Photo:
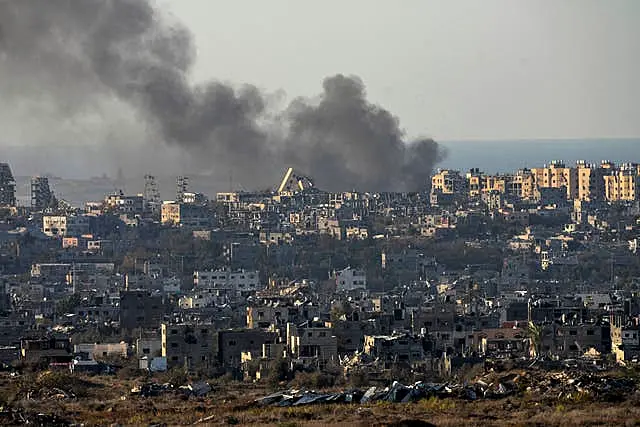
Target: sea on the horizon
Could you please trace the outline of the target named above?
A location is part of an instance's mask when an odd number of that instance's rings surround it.
[[[584,160],[591,163],[599,163],[602,159],[617,162],[640,162],[640,138],[632,139],[539,140],[487,141],[444,141],[439,143],[447,152],[446,158],[435,166],[463,171],[476,167],[487,173],[503,173],[525,168],[539,167],[554,160],[564,161],[568,165],[574,165],[577,160]],[[29,176],[48,173],[62,178],[53,179],[51,183],[55,193],[62,198],[78,206],[88,200],[102,199],[106,193],[115,191],[117,184],[108,179],[81,178],[82,170],[91,170],[99,175],[105,172],[104,163],[105,155],[96,146],[85,151],[76,147],[72,150],[62,150],[58,147],[41,148],[35,153],[33,147],[11,147],[4,151],[6,157],[0,160],[9,162],[17,181],[17,195],[21,203],[29,204]],[[157,165],[157,170],[124,170],[126,180],[118,186],[131,194],[142,192],[144,187],[143,175],[147,172],[156,173],[163,197],[172,197],[175,190],[175,177],[161,165]],[[198,177],[192,175],[193,190],[212,194],[219,191],[228,191],[228,178],[219,183],[206,176]],[[39,170],[44,163],[49,170]],[[76,171],[74,165],[82,165]]]
[[[439,143],[447,152],[447,157],[436,167],[464,170],[472,168],[478,168],[487,173],[506,172],[515,171],[522,168],[539,167],[554,160],[564,161],[568,165],[574,165],[579,160],[584,160],[590,163],[600,163],[603,159],[618,163],[627,162],[640,162],[640,138],[623,139],[560,139],[484,141],[445,141]]]

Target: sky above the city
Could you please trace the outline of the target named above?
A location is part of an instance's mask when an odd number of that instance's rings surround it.
[[[285,90],[288,96],[311,96],[320,92],[323,77],[337,73],[356,74],[364,80],[371,100],[381,104],[399,117],[409,135],[427,135],[440,140],[481,139],[639,137],[640,127],[640,2],[636,0],[565,0],[561,1],[463,0],[404,0],[400,1],[342,0],[307,1],[295,0],[250,1],[244,0],[158,0],[159,6],[183,22],[194,34],[198,56],[193,78],[199,81],[213,77],[233,83],[250,82],[267,91]]]
[[[610,157],[638,160],[633,148],[640,142],[640,0],[322,0],[181,0],[61,1],[0,0],[0,149],[19,174],[50,173],[83,177],[124,170],[127,176],[149,172],[169,175],[218,171],[227,183],[230,167],[253,171],[251,183],[269,181],[286,163],[313,175],[323,173],[352,185],[353,178],[380,177],[380,171],[406,179],[416,170],[426,173],[445,156],[448,167],[471,167],[485,153],[492,171],[510,155],[514,165],[528,161],[526,147],[534,139],[550,139],[544,157],[566,155],[555,142],[561,139],[593,139],[592,145],[582,143],[584,150],[602,147],[613,151],[612,141],[600,143],[604,138],[631,138],[623,151]],[[568,153],[571,158],[600,158],[602,153]],[[430,139],[443,143],[447,156],[424,142]],[[261,89],[237,98],[248,83]],[[344,178],[329,168],[337,164],[350,173]],[[505,141],[513,151],[491,146],[492,141]],[[264,111],[253,115],[258,105],[265,105]],[[366,87],[366,96],[360,91],[359,81]]]

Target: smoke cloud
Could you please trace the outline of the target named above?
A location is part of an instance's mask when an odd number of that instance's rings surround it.
[[[148,0],[0,0],[0,96],[16,105],[48,105],[63,123],[88,113],[109,120],[106,110],[122,104],[129,106],[146,126],[147,138],[155,138],[189,152],[202,170],[235,169],[237,179],[246,187],[258,188],[278,177],[284,167],[291,166],[313,177],[319,187],[329,190],[416,191],[427,189],[433,165],[441,159],[442,152],[433,140],[406,141],[397,119],[388,111],[367,101],[365,87],[359,78],[337,75],[324,79],[322,94],[315,100],[296,99],[283,111],[272,111],[268,96],[252,85],[233,86],[216,81],[193,85],[188,78],[196,57],[191,33],[179,23],[162,14]]]

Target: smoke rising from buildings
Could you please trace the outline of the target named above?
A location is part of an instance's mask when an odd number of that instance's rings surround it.
[[[0,95],[16,105],[49,105],[48,111],[64,123],[77,116],[90,114],[109,120],[108,110],[127,104],[145,125],[146,138],[157,139],[188,151],[202,170],[236,169],[235,177],[245,186],[259,188],[274,180],[285,166],[291,166],[313,177],[319,187],[331,190],[348,189],[422,191],[428,184],[431,170],[442,154],[437,144],[431,140],[405,141],[397,119],[386,110],[367,101],[364,85],[357,77],[333,76],[325,79],[322,94],[315,100],[296,99],[283,111],[272,111],[268,96],[252,85],[233,86],[214,81],[194,85],[188,80],[195,60],[195,48],[190,32],[180,24],[163,15],[148,0],[0,0]],[[117,130],[118,122],[109,125]],[[28,107],[24,114],[33,114]]]

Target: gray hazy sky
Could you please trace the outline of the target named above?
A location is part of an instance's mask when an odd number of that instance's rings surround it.
[[[216,78],[234,83],[249,82],[269,91],[284,89],[289,96],[318,94],[323,77],[336,73],[357,74],[365,81],[370,98],[399,116],[409,135],[428,135],[440,140],[467,139],[639,137],[640,133],[640,0],[332,0],[314,1],[292,0],[157,0],[159,5],[184,22],[194,33],[198,50],[198,60],[194,75],[197,80]]]

